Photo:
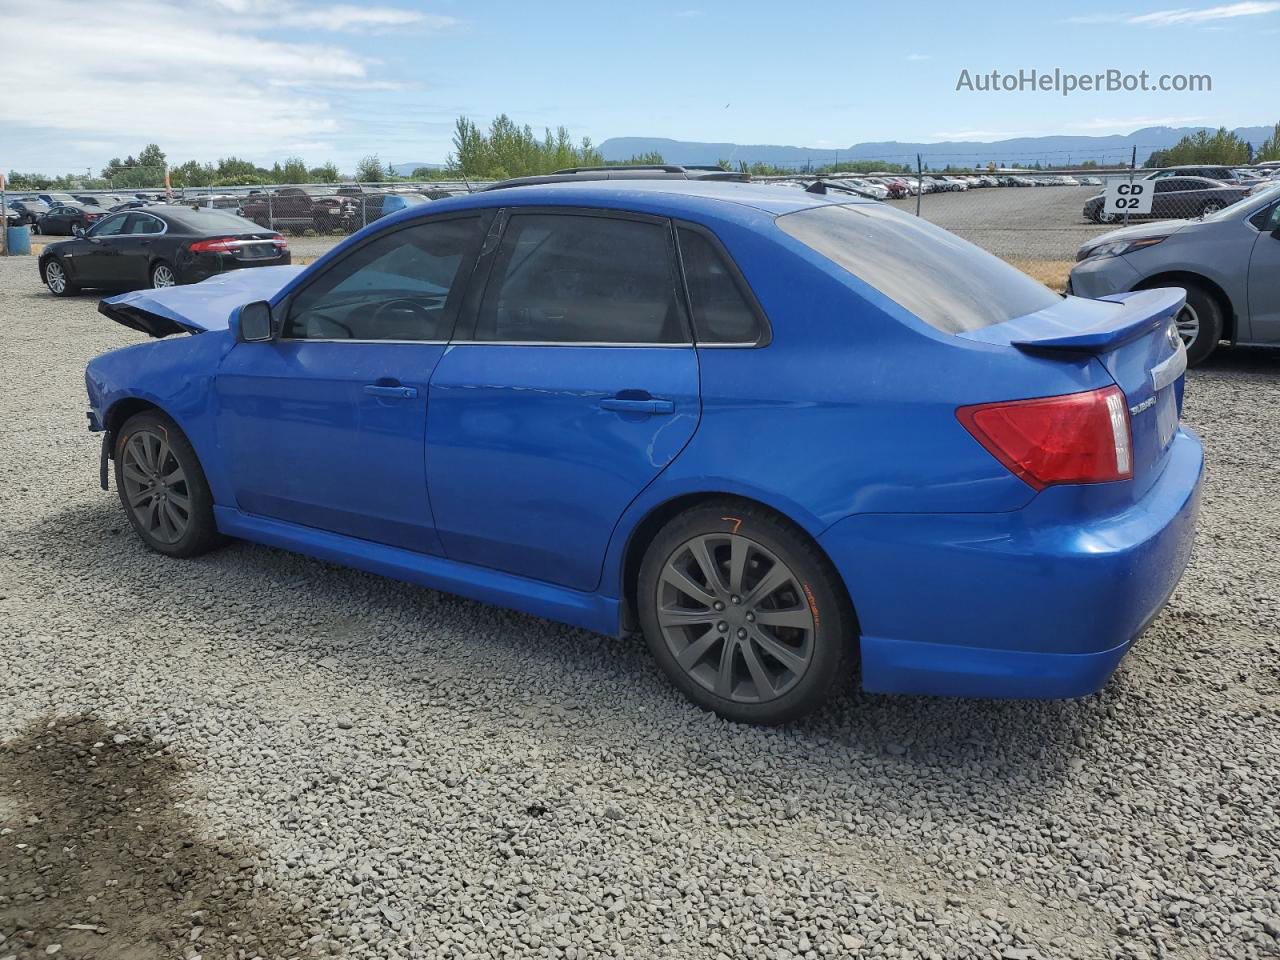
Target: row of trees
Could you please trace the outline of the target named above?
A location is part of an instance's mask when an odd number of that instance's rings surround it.
[[[1217,164],[1235,166],[1252,163],[1280,160],[1280,123],[1277,123],[1269,137],[1255,151],[1255,147],[1224,127],[1212,133],[1205,130],[1183,138],[1174,146],[1166,150],[1153,152],[1146,161],[1146,167],[1161,167],[1194,164]]]
[[[407,177],[400,177],[375,154],[360,159],[353,176],[359,182],[417,181],[459,178],[493,179],[549,173],[566,167],[604,165],[606,161],[589,137],[574,142],[565,126],[537,137],[529,125],[520,126],[502,113],[483,131],[467,117],[459,117],[455,124],[452,152],[444,168],[418,167]],[[163,188],[166,168],[174,188],[247,186],[313,182],[332,183],[344,179],[333,162],[311,167],[295,155],[266,168],[232,155],[213,162],[189,161],[170,167],[165,152],[156,144],[148,144],[135,156],[113,158],[102,168],[100,177],[67,175],[55,177],[11,171],[7,180],[13,190],[124,189]],[[1225,128],[1184,137],[1176,146],[1150,154],[1145,165],[1154,167],[1201,163],[1236,165],[1280,159],[1280,126],[1277,122],[1271,134],[1257,149]],[[844,161],[799,169],[794,167],[720,160],[719,166],[759,176],[805,173],[915,173],[911,166],[880,161]],[[662,164],[665,159],[657,152],[632,156],[627,163]],[[1076,165],[1083,168],[1097,165],[1088,162]]]

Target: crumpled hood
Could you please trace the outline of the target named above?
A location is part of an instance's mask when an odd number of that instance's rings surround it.
[[[198,333],[228,329],[230,314],[240,306],[253,301],[270,299],[303,270],[305,266],[284,265],[229,271],[196,284],[158,289],[137,291],[103,299],[98,306],[99,312],[121,324],[158,338],[181,332]]]

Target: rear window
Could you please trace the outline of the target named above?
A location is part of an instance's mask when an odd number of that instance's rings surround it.
[[[1057,294],[997,257],[920,218],[884,206],[869,204],[832,205],[811,208],[779,217],[776,222],[785,232],[834,262],[933,327],[951,334],[978,329],[1048,308],[1060,300]]]

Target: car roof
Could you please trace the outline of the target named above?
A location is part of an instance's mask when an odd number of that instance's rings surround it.
[[[430,207],[431,212],[470,207],[525,206],[543,204],[558,206],[594,206],[623,209],[632,208],[661,215],[694,217],[707,209],[708,203],[750,208],[776,216],[822,205],[877,202],[845,193],[817,194],[795,189],[753,183],[700,179],[665,178],[574,181],[514,186],[436,201]]]

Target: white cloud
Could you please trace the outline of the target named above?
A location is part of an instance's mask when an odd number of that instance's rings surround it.
[[[1202,125],[1207,118],[1200,116],[1163,117],[1140,117],[1121,118],[1097,118],[1086,121],[1067,124],[1070,129],[1097,131],[1118,131],[1129,132],[1146,127],[1168,126],[1172,127]]]
[[[1280,2],[1259,2],[1259,0],[1247,0],[1247,1],[1199,9],[1186,8],[1158,11],[1147,14],[1128,17],[1126,22],[1133,24],[1144,24],[1167,25],[1186,23],[1196,23],[1250,16],[1265,15],[1280,12]]]
[[[328,144],[344,125],[329,96],[399,88],[375,75],[379,62],[342,44],[286,34],[287,41],[256,33],[269,27],[313,28],[327,32],[362,31],[386,27],[432,29],[453,21],[390,7],[325,6],[302,9],[288,0],[118,0],[106,5],[73,0],[0,0],[8,35],[24,41],[7,45],[0,61],[0,90],[29,89],[33,77],[43,77],[38,97],[0,96],[0,125],[37,132],[23,144],[28,155],[36,138],[49,169],[63,165],[62,152],[108,156],[135,151],[146,142],[159,142],[174,161],[239,153],[267,157],[282,154],[293,144]],[[75,23],[75,30],[50,31],[50,23]]]
[[[432,29],[443,29],[455,25],[460,21],[450,16],[426,14],[421,11],[384,6],[341,4],[317,6],[305,5],[289,0],[211,0],[214,7],[235,16],[237,25],[250,28],[275,27],[340,32],[388,30],[411,26]]]
[[[906,56],[906,60],[915,62],[922,61],[926,61],[931,59],[931,55],[920,53],[912,53]]]

